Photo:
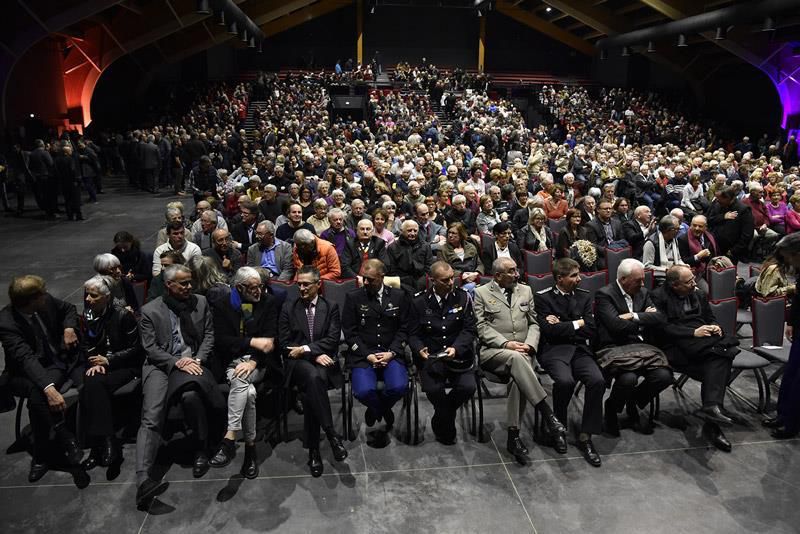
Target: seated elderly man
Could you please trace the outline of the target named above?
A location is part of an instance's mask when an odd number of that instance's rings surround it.
[[[419,226],[419,238],[430,245],[434,251],[439,248],[445,243],[445,227],[429,219],[429,214],[430,210],[427,204],[423,203],[419,203],[414,206],[415,218]]]
[[[663,390],[673,383],[673,376],[665,356],[661,350],[646,343],[646,329],[658,328],[665,320],[664,316],[656,311],[648,292],[644,287],[644,265],[636,259],[628,258],[619,263],[617,279],[597,292],[595,298],[598,335],[596,343],[598,362],[606,377],[613,380],[613,388],[604,406],[606,432],[614,436],[619,436],[619,424],[617,415],[626,407],[629,422],[638,433],[649,434],[653,431],[648,417],[640,417],[639,409],[644,407]],[[641,376],[642,382],[637,385]]]
[[[344,221],[345,215],[344,211],[338,208],[332,208],[328,214],[330,226],[319,235],[324,239],[332,243],[336,249],[337,253],[341,258],[344,253],[346,244],[348,238],[355,239],[355,234],[354,230],[344,226]]]
[[[226,403],[209,366],[214,344],[213,316],[205,297],[192,294],[192,271],[185,265],[171,265],[166,268],[164,276],[167,294],[147,303],[141,310],[140,333],[146,358],[142,373],[143,402],[141,424],[137,435],[136,466],[137,489],[136,502],[138,509],[147,508],[152,498],[166,490],[167,483],[151,479],[151,470],[162,441],[162,433],[170,406],[177,403],[182,406],[186,422],[190,430],[194,455],[193,476],[200,479],[209,469],[207,450],[212,441],[219,438],[215,434],[217,419],[224,420]]]
[[[314,235],[310,230],[300,229],[294,234],[294,244],[292,256],[292,271],[293,275],[303,266],[314,266],[319,272],[322,280],[338,280],[341,276],[341,265],[335,249],[329,242]]]
[[[764,191],[763,186],[757,181],[748,183],[749,195],[742,200],[742,204],[750,207],[754,225],[753,236],[750,246],[751,252],[756,252],[758,256],[763,257],[763,252],[770,249],[778,240],[782,236],[770,228],[771,219],[767,210],[766,204],[763,199]]]
[[[59,391],[70,380],[75,387],[81,385],[84,369],[78,338],[79,322],[75,306],[50,295],[42,278],[33,274],[12,278],[8,292],[10,303],[0,311],[0,339],[5,355],[5,371],[9,376],[9,384],[12,394],[28,399],[28,407],[33,437],[33,453],[28,480],[33,483],[42,478],[48,470],[48,444],[53,433],[69,464],[75,467],[80,463],[83,455],[77,440],[65,425],[66,403]]]
[[[202,200],[196,204],[195,208],[197,216],[190,229],[190,233],[193,235],[197,233],[201,230],[202,213],[209,211],[216,215],[216,228],[229,229],[226,221],[222,214],[217,210],[215,210],[207,200]]]
[[[275,225],[270,221],[263,221],[257,226],[256,235],[256,242],[247,250],[247,265],[251,267],[262,267],[268,270],[273,277],[282,280],[291,280],[293,275],[292,246],[288,243],[275,238]]]
[[[426,284],[425,276],[429,271],[433,261],[433,254],[429,244],[419,239],[418,235],[419,229],[418,223],[413,220],[406,220],[402,223],[400,237],[393,242],[387,249],[387,275],[399,276],[403,286],[413,293],[424,288]]]
[[[534,360],[539,342],[539,327],[534,309],[534,297],[530,287],[517,283],[518,271],[516,264],[510,258],[497,258],[493,264],[494,280],[476,288],[474,307],[480,344],[480,366],[487,371],[501,376],[510,375],[513,381],[507,402],[508,452],[521,463],[526,463],[528,451],[520,436],[520,424],[528,403],[541,410],[557,451],[565,453],[567,445],[564,427],[559,421],[546,401],[547,396],[534,371]]]
[[[259,273],[251,267],[242,267],[235,273],[231,285],[209,295],[209,302],[213,313],[215,342],[214,351],[218,368],[218,380],[223,378],[231,385],[228,400],[228,422],[227,431],[217,452],[208,462],[213,467],[224,467],[232,461],[236,453],[236,439],[242,432],[245,442],[244,460],[241,469],[242,476],[251,479],[257,477],[259,470],[255,447],[256,427],[256,384],[268,376],[275,385],[280,385],[282,372],[280,358],[274,351],[277,329],[279,304],[274,296],[263,291]]]
[[[166,251],[173,250],[181,253],[187,263],[195,256],[203,256],[199,246],[186,240],[186,230],[182,222],[172,221],[167,226],[168,241],[155,249],[153,255],[153,264],[152,271],[153,277],[158,276],[161,271],[161,254]]]
[[[211,210],[202,212],[198,219],[200,226],[200,230],[194,233],[192,241],[200,247],[202,252],[211,248],[213,244],[212,239],[212,234],[217,228],[217,215]]]
[[[351,230],[355,230],[359,221],[365,218],[369,219],[370,217],[365,212],[366,207],[364,201],[360,199],[354,199],[350,205],[350,214],[345,217],[344,225]]]
[[[683,265],[678,244],[677,236],[679,229],[678,221],[672,215],[666,215],[658,222],[658,231],[649,236],[644,242],[643,251],[643,263],[645,268],[653,270],[655,286],[660,286],[663,282],[667,271],[672,265]]]
[[[365,219],[358,222],[356,239],[347,239],[343,256],[341,256],[342,270],[342,278],[354,278],[360,275],[361,267],[364,261],[371,259],[377,259],[385,264],[386,260],[386,248],[385,241],[373,233],[374,229],[372,221]]]
[[[730,377],[732,362],[738,351],[738,340],[730,334],[725,334],[717,323],[704,292],[696,288],[694,275],[687,265],[676,265],[667,270],[665,283],[651,294],[655,308],[665,316],[665,320],[656,331],[655,344],[664,350],[673,369],[702,382],[701,389],[702,407],[697,413],[705,422],[703,433],[715,447],[728,453],[732,446],[717,425],[731,425],[733,421],[722,410],[727,385]]]
[[[682,262],[690,266],[694,272],[697,285],[700,289],[707,293],[709,288],[705,276],[710,261],[719,254],[715,238],[707,229],[707,218],[702,215],[695,215],[692,219],[689,231],[677,238],[678,246],[681,256]]]
[[[173,222],[180,222],[185,225],[187,225],[182,208],[177,206],[182,206],[182,204],[177,202],[168,204],[165,213],[165,226],[159,229],[156,239],[156,247],[163,245],[168,241],[168,233],[167,226]],[[186,238],[187,240],[191,241],[193,237],[193,232],[187,231]]]
[[[217,228],[212,234],[212,247],[203,251],[203,255],[212,258],[221,272],[222,272],[230,278],[243,263],[243,255],[239,250],[231,246],[231,238],[230,233],[226,230]]]
[[[328,205],[325,199],[318,198],[313,202],[314,214],[307,218],[306,222],[314,227],[315,235],[322,235],[322,233],[330,227],[330,222],[328,216]]]

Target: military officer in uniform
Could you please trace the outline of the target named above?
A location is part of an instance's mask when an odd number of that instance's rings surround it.
[[[590,344],[596,332],[591,294],[587,291],[577,287],[580,281],[579,264],[570,258],[561,258],[554,263],[553,271],[556,285],[538,292],[536,298],[536,314],[541,323],[542,341],[540,348],[540,363],[553,380],[554,410],[560,421],[567,421],[568,406],[575,389],[576,379],[585,385],[583,415],[577,445],[588,462],[595,467],[601,466],[601,459],[591,440],[591,435],[600,433],[602,428],[602,405],[605,388],[605,380],[596,362]]]
[[[346,358],[346,363],[351,372],[353,395],[366,406],[365,423],[369,426],[382,419],[386,422],[386,430],[391,429],[395,417],[391,409],[395,402],[404,396],[408,388],[408,375],[404,359],[408,333],[410,299],[405,290],[384,286],[385,265],[380,260],[371,259],[364,262],[362,269],[363,287],[347,294],[342,315],[342,328],[349,347]],[[384,388],[380,393],[377,388],[377,380],[384,381]]]
[[[434,414],[431,421],[431,426],[437,440],[444,444],[454,444],[456,436],[455,418],[459,407],[474,394],[476,387],[474,371],[474,341],[477,335],[476,323],[471,300],[466,292],[459,288],[454,288],[454,269],[444,261],[436,261],[431,268],[432,287],[416,295],[412,302],[409,341],[413,354],[421,359],[420,376],[423,390],[434,407]],[[452,388],[448,394],[445,390],[446,386]]]
[[[534,310],[533,293],[529,287],[517,283],[518,274],[516,262],[510,258],[500,257],[493,262],[494,281],[476,288],[474,305],[480,346],[479,358],[481,367],[491,373],[512,378],[513,384],[510,389],[507,407],[508,438],[507,449],[521,464],[526,462],[528,451],[520,437],[519,424],[523,416],[527,400],[541,412],[558,452],[566,451],[565,429],[546,402],[547,396],[534,371],[533,361],[539,342],[539,328]]]

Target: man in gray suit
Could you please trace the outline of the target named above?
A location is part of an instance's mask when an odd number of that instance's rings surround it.
[[[291,280],[294,275],[294,268],[292,260],[292,247],[289,243],[275,238],[275,225],[270,221],[263,221],[257,225],[255,235],[256,241],[247,249],[247,266],[256,267],[264,267],[272,273],[273,277],[282,280]]]
[[[533,361],[539,341],[539,328],[534,310],[533,293],[529,286],[517,284],[518,273],[516,263],[511,258],[498,258],[493,263],[494,280],[475,289],[474,307],[480,344],[479,364],[485,371],[501,376],[510,376],[513,381],[510,391],[507,409],[508,438],[507,445],[508,451],[521,463],[526,463],[528,450],[519,436],[519,423],[523,416],[527,401],[541,411],[557,452],[566,447],[566,429],[556,417],[546,401],[547,396],[534,371]]]
[[[187,424],[195,441],[195,457],[193,472],[195,479],[203,476],[208,469],[207,449],[212,416],[219,411],[225,412],[225,401],[208,366],[214,343],[213,318],[206,299],[202,296],[192,294],[192,271],[184,265],[171,265],[165,268],[164,277],[167,293],[143,306],[141,310],[140,332],[143,347],[147,355],[142,374],[143,399],[141,423],[137,437],[136,464],[137,486],[136,502],[139,509],[149,506],[151,499],[166,490],[167,482],[152,480],[150,472],[161,443],[164,424],[172,400],[181,404]]]

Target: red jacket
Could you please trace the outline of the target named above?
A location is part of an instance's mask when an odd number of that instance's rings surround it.
[[[341,268],[339,259],[335,247],[329,242],[317,237],[316,242],[317,252],[313,264],[320,272],[321,279],[326,280],[338,280],[341,276]],[[292,259],[295,269],[298,270],[303,264],[298,255],[295,246],[293,252]]]

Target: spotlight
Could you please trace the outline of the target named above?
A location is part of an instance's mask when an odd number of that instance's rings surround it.
[[[34,113],[30,113],[29,116],[31,119],[35,118],[35,114]]]
[[[677,46],[680,47],[688,47],[686,35],[682,33],[678,35],[678,41]]]
[[[725,27],[721,26],[716,28],[716,32],[715,35],[714,40],[720,41],[721,40],[725,40],[727,37],[727,30]]]
[[[630,55],[630,51],[629,47],[625,46],[623,46],[621,56],[624,57],[629,57]]]
[[[652,53],[656,52],[656,50],[655,45],[653,41],[649,41],[648,43],[647,50],[648,53]]]
[[[375,12],[375,8],[373,5],[370,9],[370,14],[374,14]]]
[[[231,35],[237,35],[238,33],[238,27],[236,22],[235,20],[230,22],[228,26],[227,33]]]
[[[607,60],[608,58],[608,53],[606,49],[601,49],[600,52],[600,60],[603,61]]]
[[[217,14],[216,19],[218,27],[219,26],[226,26],[225,15],[225,11],[219,11]]]
[[[211,13],[210,4],[209,0],[197,0],[196,5],[196,13],[206,15],[210,15]]]
[[[548,8],[547,6],[545,10],[548,14],[549,13],[552,11],[552,8],[548,6]]]
[[[775,30],[775,25],[774,21],[772,17],[766,17],[762,26],[761,31],[764,32],[774,32]]]
[[[478,17],[482,17],[483,15],[481,10],[479,9],[478,8],[477,13]]]

